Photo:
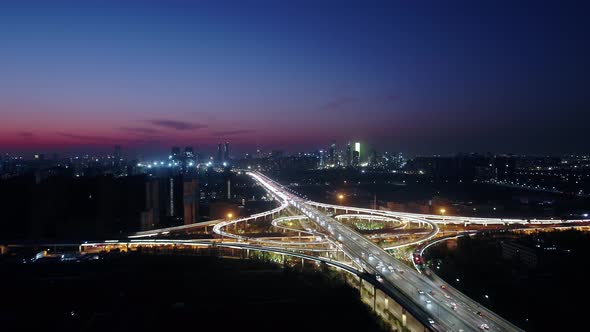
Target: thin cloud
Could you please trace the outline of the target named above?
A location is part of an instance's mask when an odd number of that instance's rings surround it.
[[[160,119],[150,120],[148,122],[156,126],[162,127],[167,129],[182,130],[192,130],[206,128],[207,125],[195,123],[184,122],[180,121]]]
[[[233,130],[219,131],[213,132],[214,135],[221,136],[231,136],[243,134],[253,133],[256,131],[254,130],[247,129],[244,129],[240,130]]]
[[[113,140],[113,138],[102,136],[91,136],[75,134],[61,132],[56,133],[61,136],[78,140],[85,141],[109,141]]]
[[[153,128],[145,127],[121,127],[120,129],[124,131],[141,134],[153,134],[158,133],[158,130]]]

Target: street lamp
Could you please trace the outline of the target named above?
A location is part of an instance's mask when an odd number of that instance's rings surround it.
[[[440,213],[444,215],[446,213],[446,209],[444,208],[442,208],[438,211],[440,211]]]
[[[339,200],[343,200],[344,199],[344,195],[343,194],[339,194],[338,197]]]
[[[227,213],[227,218],[230,219],[233,217],[233,213],[229,212],[231,213]]]

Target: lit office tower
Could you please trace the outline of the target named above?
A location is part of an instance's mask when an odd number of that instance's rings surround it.
[[[225,162],[229,162],[230,158],[229,155],[229,144],[227,141],[224,146],[224,157],[223,161]]]
[[[223,160],[222,159],[222,145],[220,142],[217,147],[216,163],[221,164]]]
[[[359,142],[355,142],[354,147],[353,155],[352,159],[352,163],[354,167],[358,167],[360,165],[361,151],[361,146]]]
[[[333,143],[330,145],[329,152],[329,164],[334,166],[336,163],[336,145],[337,144]]]

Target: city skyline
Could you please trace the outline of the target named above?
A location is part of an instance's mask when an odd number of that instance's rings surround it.
[[[217,142],[231,141],[235,151],[255,151],[257,147],[268,150],[308,151],[327,148],[329,144],[360,140],[382,151],[402,151],[410,155],[470,152],[550,154],[587,153],[588,102],[583,87],[587,85],[589,50],[584,38],[588,25],[579,6],[525,6],[520,4],[440,3],[403,4],[377,1],[369,5],[351,2],[302,3],[297,5],[258,2],[249,5],[228,2],[206,3],[185,1],[115,2],[6,2],[0,5],[0,36],[4,50],[0,56],[0,115],[0,152],[108,152],[117,144],[136,154],[161,153],[174,145],[213,150]]]

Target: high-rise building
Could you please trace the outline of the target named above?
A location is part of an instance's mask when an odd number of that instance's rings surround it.
[[[183,175],[173,175],[161,178],[160,179],[165,189],[165,195],[166,199],[165,206],[166,217],[173,217],[177,218],[183,215],[182,209],[183,201],[182,197],[183,193]]]
[[[198,214],[199,192],[198,187],[198,180],[194,178],[184,179],[183,186],[183,206],[184,216],[183,220],[185,225],[193,223],[196,221]]]
[[[229,150],[229,143],[227,142],[225,142],[224,147],[224,151],[223,160],[224,162],[228,162],[230,161]]]
[[[356,142],[354,143],[353,160],[353,166],[359,166],[361,161],[361,146],[360,142]]]
[[[160,200],[162,196],[160,192],[160,183],[157,178],[147,181],[145,187],[146,197],[146,201],[145,203],[146,209],[141,215],[141,230],[147,230],[157,228],[160,223],[160,210],[161,204]]]
[[[329,164],[332,165],[336,165],[336,145],[337,144],[333,143],[330,145],[329,152]]]
[[[352,166],[352,150],[350,142],[348,142],[346,149],[345,156],[345,160],[346,166]]]
[[[186,147],[185,148],[185,158],[190,159],[194,159],[195,156],[194,153],[193,147],[188,146]]]
[[[221,164],[223,162],[222,153],[222,144],[220,143],[219,142],[217,148],[216,163]]]
[[[182,171],[182,172],[186,174],[188,173],[192,173],[196,172],[196,168],[194,167],[196,164],[196,156],[195,156],[193,148],[189,146],[186,146],[184,150],[184,154],[181,159]]]
[[[379,163],[378,159],[378,155],[376,149],[372,148],[369,153],[369,158],[368,162],[370,166],[377,166]]]
[[[352,166],[354,167],[358,167],[360,163],[360,152],[356,150],[354,152],[353,150],[352,161]]]
[[[327,163],[326,159],[326,155],[325,151],[321,150],[318,151],[319,159],[319,167],[322,168],[326,167],[326,163]]]

